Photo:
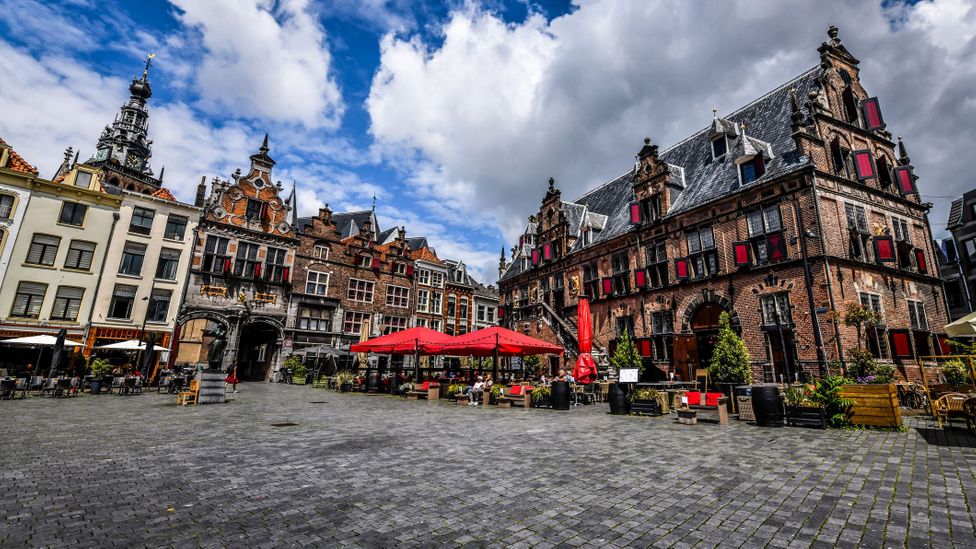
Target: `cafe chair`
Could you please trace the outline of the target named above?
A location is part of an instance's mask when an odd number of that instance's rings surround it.
[[[189,389],[184,391],[180,391],[177,396],[177,404],[184,406],[188,404],[198,405],[199,387],[199,382],[196,380],[192,380],[189,385]]]

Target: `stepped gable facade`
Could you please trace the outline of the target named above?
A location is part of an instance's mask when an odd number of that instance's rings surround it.
[[[503,323],[509,327],[563,345],[570,351],[559,366],[570,367],[576,355],[576,304],[583,295],[591,300],[597,353],[610,354],[624,330],[632,334],[647,365],[646,379],[690,379],[709,363],[722,311],[728,313],[751,353],[754,381],[770,381],[836,372],[846,359],[845,350],[858,346],[856,330],[837,320],[848,302],[859,302],[881,313],[882,323],[867,330],[863,343],[878,359],[895,362],[902,377],[916,377],[915,357],[939,353],[944,339],[938,332],[947,319],[927,215],[930,205],[921,202],[906,146],[886,129],[879,101],[861,85],[859,62],[844,46],[833,26],[819,49],[820,64],[729,115],[715,116],[707,127],[665,150],[646,138],[631,169],[572,201],[564,201],[553,180],[509,261],[502,260],[500,283]]]
[[[360,340],[364,323],[368,322],[370,336],[376,336],[408,328],[412,325],[414,263],[410,256],[404,228],[395,228],[379,232],[374,211],[333,213],[327,205],[320,209],[317,216],[298,218],[297,224],[299,244],[297,249],[288,330],[296,351],[320,345],[337,348]],[[340,362],[349,360],[340,356]]]
[[[275,162],[269,155],[268,135],[258,151],[250,157],[250,168],[246,175],[237,170],[232,181],[213,179],[209,196],[202,200],[203,212],[196,237],[184,301],[178,321],[181,326],[176,338],[182,349],[174,362],[187,363],[205,362],[209,340],[204,332],[218,327],[226,333],[227,344],[222,363],[225,369],[236,364],[239,379],[246,380],[269,380],[291,350],[285,331],[294,262],[299,239],[292,222],[292,209],[288,204],[294,197],[282,198],[282,185],[271,180]],[[206,195],[205,185],[201,181],[198,197]]]

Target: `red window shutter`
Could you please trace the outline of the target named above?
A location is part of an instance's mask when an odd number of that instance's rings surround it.
[[[689,278],[689,260],[686,258],[676,258],[675,261],[675,268],[676,278],[679,280],[685,280]]]
[[[262,265],[261,263],[257,263],[254,267],[254,275],[253,275],[256,279],[261,277],[261,273]]]
[[[635,270],[634,277],[635,275],[635,287],[640,288],[645,288],[647,284],[646,272],[643,270]]]
[[[648,358],[652,356],[651,347],[651,341],[648,339],[643,339],[639,341],[639,351],[641,356]]]
[[[604,296],[610,296],[613,292],[613,282],[612,278],[606,277],[602,279],[602,288]]]
[[[230,273],[231,269],[231,259],[229,258],[225,258],[223,267],[223,271],[226,275],[226,273]]]
[[[641,224],[641,208],[639,203],[635,202],[630,204],[630,224]]]
[[[260,218],[265,220],[268,216],[269,207],[268,203],[264,203],[261,205],[260,214]]]
[[[917,268],[919,273],[927,273],[927,267],[924,250],[917,247],[914,251],[916,260]]]
[[[733,242],[733,249],[734,263],[738,266],[746,266],[750,265],[749,246],[747,242]]]
[[[752,161],[754,165],[755,175],[757,179],[765,174],[765,162],[762,154],[757,154]]]
[[[538,248],[532,250],[531,258],[531,262],[533,266],[537,266],[539,264],[540,260],[540,253]]]
[[[912,357],[912,351],[908,332],[904,330],[892,330],[890,334],[894,355],[899,358],[905,358]]]
[[[285,266],[282,270],[282,274],[281,279],[282,282],[288,282],[290,278],[290,268]]]
[[[937,338],[939,349],[940,354],[944,356],[952,354],[952,347],[949,342],[949,336],[946,334],[938,334]]]
[[[895,256],[893,240],[891,236],[877,236],[873,238],[876,260],[879,262],[895,262]]]
[[[866,150],[858,150],[853,152],[856,173],[859,180],[871,179],[877,177],[877,171],[870,151]]]
[[[411,278],[414,276],[415,268],[413,265],[408,265],[406,268],[406,272],[407,276]]]
[[[869,98],[862,101],[861,105],[868,132],[878,129],[883,129],[885,125],[879,106],[878,100],[875,96],[874,98]]]
[[[902,195],[906,195],[913,194],[917,192],[914,181],[914,177],[911,166],[902,166],[894,169],[895,178],[899,189]]]
[[[380,269],[381,265],[380,258],[376,257],[374,257],[373,259],[372,257],[371,265],[372,269],[376,269],[376,270]]]
[[[782,233],[772,233],[767,236],[767,252],[769,260],[772,263],[780,262],[787,259],[787,254],[786,241]]]
[[[519,247],[521,248],[524,244],[524,236],[520,236],[519,239]]]
[[[552,247],[550,243],[546,243],[543,247],[543,260],[548,261],[552,259]]]
[[[497,310],[497,318],[500,320],[504,318],[505,316],[505,307],[503,306],[504,307],[499,307]]]

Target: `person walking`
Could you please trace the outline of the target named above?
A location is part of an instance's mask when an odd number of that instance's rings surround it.
[[[232,385],[233,393],[238,393],[237,386],[239,381],[236,375],[236,368],[237,370],[236,363],[231,369],[230,367],[229,372],[225,379],[225,383],[231,385]]]

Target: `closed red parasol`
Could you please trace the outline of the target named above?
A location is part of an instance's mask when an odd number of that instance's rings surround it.
[[[592,319],[588,299],[582,297],[578,304],[578,331],[579,353],[578,359],[573,372],[573,377],[578,383],[587,384],[591,383],[597,379],[597,368],[591,355],[593,331],[592,326]]]

